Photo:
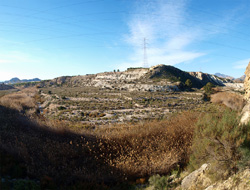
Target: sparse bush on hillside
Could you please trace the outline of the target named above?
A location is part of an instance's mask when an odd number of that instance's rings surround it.
[[[203,86],[204,90],[207,95],[211,95],[213,91],[213,87],[215,87],[215,85],[210,82],[208,82],[204,87]]]
[[[238,170],[238,166],[237,164],[243,155],[241,154],[239,149],[246,140],[247,136],[249,133],[249,126],[243,125],[239,125],[239,118],[236,112],[227,110],[223,113],[219,114],[218,113],[214,114],[207,114],[198,121],[195,132],[194,137],[192,148],[192,154],[190,160],[190,167],[196,169],[204,163],[211,163],[211,172],[216,179],[225,178],[229,175]]]
[[[234,110],[241,111],[246,103],[246,102],[243,97],[244,96],[235,93],[225,92],[221,92],[211,95],[211,102],[216,103],[224,104],[225,105],[230,108]]]
[[[66,110],[67,108],[63,106],[59,106],[58,109],[59,110]]]
[[[203,95],[203,100],[206,101],[210,101],[211,97],[211,94],[214,93],[213,87],[214,89],[215,85],[210,82],[208,82],[203,88],[205,92]]]
[[[187,79],[185,82],[185,86],[190,89],[191,87],[192,89],[192,83],[190,79]]]

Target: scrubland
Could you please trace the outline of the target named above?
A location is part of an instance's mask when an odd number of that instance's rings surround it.
[[[130,94],[129,101],[132,97],[132,105],[141,103],[144,108],[150,108],[152,113],[153,108],[161,105],[165,109],[173,108],[179,104],[172,100],[182,101],[186,99],[182,106],[169,114],[167,118],[159,117],[152,117],[148,119],[139,119],[135,121],[121,122],[116,122],[111,125],[98,125],[94,128],[88,127],[80,120],[61,119],[52,117],[39,108],[39,105],[55,99],[56,107],[63,106],[70,108],[66,104],[69,99],[73,97],[72,91],[56,92],[51,89],[39,89],[34,88],[3,96],[0,100],[0,130],[1,186],[7,189],[22,189],[22,187],[30,187],[30,189],[143,189],[146,185],[148,180],[156,187],[160,179],[165,181],[165,188],[174,188],[179,185],[179,181],[172,181],[168,178],[157,177],[157,175],[166,176],[175,173],[175,177],[179,177],[180,173],[185,170],[196,170],[204,161],[212,164],[213,171],[219,171],[214,176],[227,176],[249,165],[249,125],[239,126],[238,113],[218,104],[211,104],[202,100],[200,93],[192,92],[175,94],[151,93]],[[101,93],[100,104],[95,103],[96,107],[100,106],[101,113],[108,114],[102,103],[106,99],[117,99],[114,104],[114,110],[126,108],[117,108],[119,104],[124,106],[124,102],[128,94],[117,95],[113,92]],[[84,110],[84,106],[75,105],[80,110],[90,113],[94,110]],[[88,93],[81,92],[76,98],[86,98]],[[154,102],[143,106],[145,99]],[[155,99],[160,101],[154,104]],[[81,105],[81,100],[76,103]],[[94,98],[93,94],[88,98]],[[222,100],[214,102],[221,103]]]

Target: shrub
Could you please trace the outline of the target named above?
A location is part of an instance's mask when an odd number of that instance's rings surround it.
[[[232,172],[236,172],[238,169],[237,163],[242,156],[239,149],[246,139],[249,132],[248,126],[244,125],[239,125],[239,118],[236,112],[226,109],[224,113],[218,114],[219,113],[213,114],[207,114],[198,121],[195,131],[194,141],[192,147],[192,154],[190,160],[190,167],[194,169],[199,168],[204,162],[211,163],[211,173],[215,173],[212,177],[219,179],[228,177]]]
[[[58,110],[66,110],[66,107],[62,106],[60,106],[59,105]]]
[[[41,189],[39,185],[33,181],[31,180],[27,180],[22,179],[15,181],[13,186],[13,190],[39,190]]]
[[[166,176],[162,176],[162,177],[158,174],[153,176],[152,175],[149,179],[149,182],[150,186],[153,186],[153,190],[164,190],[168,189],[168,177]]]
[[[185,83],[185,86],[188,88],[192,88],[192,83],[190,79],[187,79]]]
[[[238,166],[241,170],[242,168],[244,169],[246,167],[250,167],[250,138],[249,136],[247,140],[246,138],[246,140],[239,149],[242,156],[238,163]]]
[[[210,82],[209,82],[203,87],[204,89],[206,94],[208,95],[212,94],[213,90],[213,87],[215,87],[214,84],[213,84]]]

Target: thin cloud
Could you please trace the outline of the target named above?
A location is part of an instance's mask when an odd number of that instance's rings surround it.
[[[193,60],[206,54],[204,52],[190,51],[185,49],[196,39],[200,32],[199,28],[193,27],[192,33],[183,24],[187,15],[186,12],[186,0],[174,1],[167,1],[159,0],[152,3],[152,1],[147,1],[142,3],[138,1],[136,7],[136,11],[142,13],[132,17],[128,22],[129,32],[125,37],[125,41],[133,47],[134,53],[129,57],[127,62],[120,64],[120,68],[122,69],[126,66],[131,66],[135,67],[139,66],[143,66],[143,39],[146,38],[148,43],[147,46],[147,54],[149,66],[160,64],[164,64],[173,65]]]
[[[128,21],[128,33],[125,37],[125,42],[131,45],[133,52],[124,63],[119,64],[120,69],[124,69],[124,66],[141,67],[143,66],[143,39],[147,38],[147,52],[148,66],[160,64],[176,65],[177,64],[189,62],[208,54],[205,50],[195,49],[192,45],[200,43],[204,41],[208,41],[210,38],[220,34],[228,32],[228,23],[231,23],[232,18],[228,15],[234,15],[238,13],[238,9],[225,13],[218,20],[218,17],[207,18],[202,22],[198,20],[201,18],[196,18],[191,15],[189,10],[187,10],[189,1],[187,0],[168,0],[170,1],[160,0],[152,1],[146,0],[142,1],[138,0],[135,4],[135,12],[140,14],[134,14]],[[229,26],[235,25],[233,23]]]
[[[38,63],[39,61],[31,56],[31,55],[18,51],[9,51],[11,52],[7,52],[0,54],[0,64],[21,64],[26,63],[24,64],[31,63]]]
[[[233,64],[235,69],[246,69],[246,68],[248,65],[250,61],[250,58],[242,60],[240,60],[234,63]]]

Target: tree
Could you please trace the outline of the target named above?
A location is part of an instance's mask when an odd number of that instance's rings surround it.
[[[192,83],[190,79],[187,79],[185,83],[185,86],[189,88],[192,88]]]
[[[214,86],[215,85],[210,82],[209,82],[203,87],[204,89],[206,94],[209,95],[212,93],[212,89]]]

